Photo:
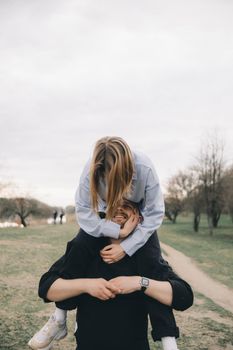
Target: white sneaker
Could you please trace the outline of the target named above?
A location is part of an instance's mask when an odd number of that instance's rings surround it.
[[[51,349],[51,344],[53,340],[60,340],[66,337],[67,333],[67,329],[66,322],[62,323],[56,320],[55,316],[51,315],[49,319],[45,325],[30,339],[28,343],[29,347],[30,347],[35,350],[47,350]]]

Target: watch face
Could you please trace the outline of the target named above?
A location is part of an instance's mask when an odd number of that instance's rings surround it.
[[[142,277],[141,281],[141,285],[144,287],[148,287],[149,285],[149,279],[144,277]]]

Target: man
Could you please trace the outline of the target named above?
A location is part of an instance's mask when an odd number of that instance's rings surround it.
[[[127,349],[132,348],[140,350],[149,349],[147,337],[147,314],[149,310],[152,323],[156,326],[152,334],[154,340],[163,340],[164,349],[177,349],[174,337],[179,335],[171,308],[184,309],[192,305],[193,296],[190,286],[176,275],[162,258],[160,252],[155,251],[158,262],[157,277],[160,281],[156,281],[151,278],[140,277],[139,274],[142,270],[142,262],[149,265],[151,254],[146,254],[159,242],[153,242],[154,236],[136,253],[131,257],[127,256],[115,264],[106,264],[108,257],[107,253],[112,244],[120,244],[121,240],[112,240],[101,238],[85,237],[86,247],[80,251],[80,241],[85,233],[81,231],[74,240],[68,243],[65,255],[55,263],[52,267],[41,279],[39,289],[39,295],[46,301],[56,301],[56,305],[61,309],[69,310],[78,307],[77,319],[79,327],[76,334],[79,350],[90,350],[94,348],[109,349]],[[125,200],[115,213],[113,221],[123,226],[125,222],[134,216],[139,220],[138,210],[134,203]],[[51,330],[56,322],[52,322],[45,328]],[[57,338],[59,334],[52,331],[52,337]],[[165,344],[172,341],[172,346]],[[143,289],[144,293],[139,291]],[[97,254],[100,249],[101,253]],[[168,337],[172,336],[173,340]]]

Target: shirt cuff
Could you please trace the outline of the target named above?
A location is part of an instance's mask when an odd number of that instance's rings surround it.
[[[103,236],[112,238],[117,239],[119,238],[120,230],[121,226],[120,225],[113,222],[109,220],[104,220],[104,224],[102,230],[102,232]]]
[[[137,242],[133,241],[133,237],[131,236],[132,238],[129,240],[123,240],[120,244],[120,245],[123,249],[127,255],[132,256],[141,246],[142,245],[138,245]]]

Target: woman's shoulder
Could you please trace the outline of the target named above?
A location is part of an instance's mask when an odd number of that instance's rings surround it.
[[[91,158],[89,158],[84,167],[81,174],[80,179],[80,183],[84,183],[89,182],[90,172],[91,162]]]
[[[147,155],[142,152],[136,151],[132,151],[135,164],[136,168],[136,169],[140,169],[141,167],[145,168],[149,168],[149,169],[153,168],[153,164],[151,160]]]

